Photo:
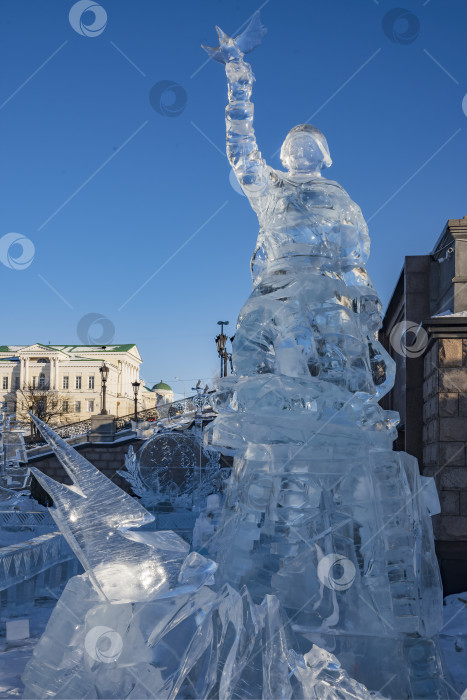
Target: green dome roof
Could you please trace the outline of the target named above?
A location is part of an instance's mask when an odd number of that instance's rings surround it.
[[[161,390],[168,391],[172,391],[172,389],[169,385],[165,383],[161,380],[159,383],[155,384],[152,388],[153,391]]]

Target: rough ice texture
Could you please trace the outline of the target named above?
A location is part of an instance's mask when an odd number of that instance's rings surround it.
[[[294,652],[294,634],[276,596],[267,594],[260,603],[254,603],[245,585],[239,589],[215,582],[216,563],[196,552],[188,553],[188,545],[172,532],[120,531],[120,522],[138,526],[147,520],[146,510],[121,491],[41,422],[35,419],[38,427],[72,477],[82,502],[78,504],[37,471],[36,475],[56,500],[51,512],[86,568],[86,574],[70,579],[23,674],[24,698],[208,698],[310,698],[334,700],[371,699],[368,691],[344,670],[335,656],[316,645],[308,644],[306,654]],[[113,548],[112,536],[122,546],[120,550]]]
[[[145,604],[103,604],[86,575],[71,579],[56,606],[45,631],[23,676],[25,698],[55,697],[60,698],[179,698],[314,698],[318,700],[370,700],[370,695],[363,686],[350,678],[333,655],[314,645],[306,655],[296,654],[290,647],[290,633],[280,610],[280,604],[274,596],[266,596],[261,605],[252,603],[246,588],[238,592],[227,584],[216,592],[210,586],[216,565],[195,552],[188,556],[179,576],[179,585],[168,594],[161,594]]]
[[[58,483],[35,468],[31,469],[39,482],[52,496],[54,503],[51,514],[93,582],[102,599],[110,601],[148,601],[155,593],[168,587],[176,569],[176,564],[185,558],[188,546],[173,533],[149,532],[139,534],[129,528],[143,525],[153,520],[153,516],[100,472],[81,455],[69,447],[67,443],[42,422],[35,418],[35,422],[63,465],[73,482],[72,487]]]
[[[295,128],[288,136],[280,154],[287,173],[268,167],[256,145],[250,97],[254,80],[249,63],[224,39],[229,101],[226,111],[227,153],[233,169],[259,220],[260,230],[252,261],[253,291],[240,313],[233,348],[235,376],[219,381],[216,392],[219,415],[210,428],[211,443],[234,455],[234,468],[221,522],[211,549],[219,565],[218,579],[240,588],[246,584],[255,604],[272,594],[280,601],[295,633],[300,652],[305,653],[311,641],[335,654],[345,669],[360,682],[393,698],[448,698],[437,634],[442,624],[442,589],[433,543],[432,527],[425,494],[434,494],[428,481],[421,479],[415,458],[392,449],[398,415],[383,410],[377,402],[394,383],[394,363],[376,338],[381,322],[381,303],[365,268],[369,252],[369,233],[360,209],[339,184],[322,176],[321,170],[331,162],[325,137],[309,124]]]
[[[219,565],[198,553],[189,554],[174,533],[138,533],[125,528],[146,523],[148,514],[41,424],[37,423],[74,479],[74,491],[35,474],[55,500],[55,519],[85,565],[86,575],[70,581],[24,675],[25,697],[230,698],[368,698],[381,693],[392,698],[445,698],[451,695],[445,684],[437,634],[441,624],[441,588],[428,509],[415,459],[391,450],[397,416],[383,411],[376,402],[393,384],[394,364],[377,341],[381,305],[364,267],[368,255],[369,235],[360,210],[337,183],[321,178],[321,168],[331,162],[324,136],[311,126],[295,130],[282,147],[287,174],[268,168],[257,148],[252,124],[253,106],[250,100],[253,76],[238,46],[253,46],[262,30],[254,17],[252,35],[236,44],[219,30],[221,45],[212,55],[225,62],[229,86],[227,114],[227,151],[230,162],[260,221],[260,233],[252,264],[254,290],[241,312],[233,349],[236,376],[219,382],[217,400],[219,415],[211,427],[211,442],[236,456],[227,501],[212,549]]]

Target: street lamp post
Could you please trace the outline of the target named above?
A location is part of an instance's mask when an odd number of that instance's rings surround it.
[[[31,440],[33,440],[37,432],[37,430],[34,423],[30,417],[30,436]],[[34,404],[32,403],[27,406],[27,412],[30,413],[35,413]]]
[[[196,406],[195,423],[202,435],[203,423],[203,411],[204,401],[203,390],[201,380],[198,381],[195,387],[192,387],[192,390],[196,391],[196,396],[194,400]],[[203,441],[199,439],[199,482],[201,485],[202,479],[202,449]]]
[[[224,326],[229,325],[229,321],[219,321],[218,323],[221,327],[221,331],[219,335],[215,339],[218,352],[221,362],[221,372],[220,374],[221,378],[227,376],[227,366],[228,354],[226,350],[226,346],[228,338],[224,333]]]
[[[137,408],[138,394],[140,385],[140,381],[133,381],[132,384],[134,395],[134,420],[138,422],[138,413]]]
[[[106,408],[106,385],[108,377],[109,372],[109,368],[104,361],[102,365],[99,369],[101,375],[102,397],[102,408],[100,412],[101,415],[108,415],[108,412]]]
[[[2,415],[2,424],[1,422],[2,430],[1,453],[0,474],[2,477],[6,475],[7,460],[6,459],[5,434],[9,427],[9,421],[7,418],[7,403],[3,402],[1,405]]]

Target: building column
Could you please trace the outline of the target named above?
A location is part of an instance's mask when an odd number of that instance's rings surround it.
[[[24,358],[21,358],[20,365],[20,377],[19,386],[20,388],[24,388],[25,365],[25,362]]]
[[[57,359],[55,359],[55,389],[58,390],[60,389],[59,382],[59,360]]]
[[[49,384],[50,390],[54,390],[55,388],[55,361],[53,358],[50,360],[49,369]]]
[[[462,219],[453,219],[448,221],[448,227],[455,241],[455,276],[452,281],[453,283],[453,307],[452,311],[456,313],[467,310],[467,215]]]
[[[27,388],[29,384],[29,359],[27,356],[24,360],[25,364],[24,379],[24,384],[23,388]]]

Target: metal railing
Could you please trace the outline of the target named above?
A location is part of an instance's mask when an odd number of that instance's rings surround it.
[[[157,422],[164,419],[171,418],[196,411],[196,406],[195,402],[196,396],[192,396],[169,403],[161,404],[159,406],[141,411],[137,412],[138,421],[142,421]],[[133,413],[119,417],[115,419],[116,431],[119,431],[131,426],[131,422],[135,420]]]
[[[169,403],[162,404],[153,408],[138,411],[138,421],[148,421],[153,422],[197,411],[196,401],[197,396],[192,396]],[[91,417],[82,421],[77,422],[55,427],[51,426],[58,435],[63,438],[85,436],[91,431]],[[131,427],[131,422],[134,421],[134,412],[114,419],[117,432]],[[44,444],[45,441],[38,435],[24,438],[28,446]]]
[[[88,434],[91,428],[91,418],[81,421],[60,426],[51,426],[53,429],[60,437],[65,438],[75,437]],[[33,445],[43,444],[45,442],[40,434],[36,434],[29,436],[25,436],[25,443],[30,447]]]

